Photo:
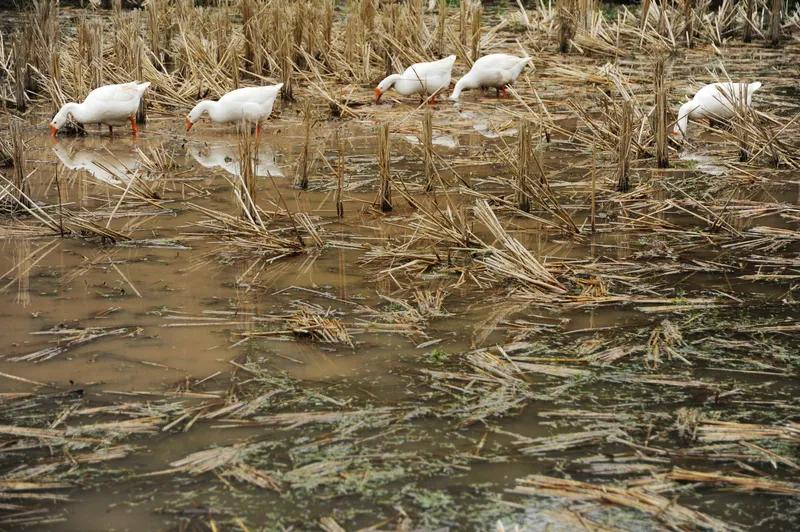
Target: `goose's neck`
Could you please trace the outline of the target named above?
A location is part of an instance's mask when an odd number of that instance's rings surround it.
[[[458,80],[458,81],[455,85],[455,87],[450,98],[454,100],[459,98],[461,93],[466,88],[466,82],[468,75],[467,75]]]
[[[86,108],[85,104],[81,103],[71,102],[64,104],[58,114],[66,118],[71,116],[74,121],[80,123],[84,123],[89,120],[87,113],[88,109]]]
[[[197,103],[193,109],[189,112],[189,117],[192,122],[197,122],[207,112],[209,116],[213,121],[217,118],[218,110],[218,102],[209,100],[204,100]]]
[[[396,83],[398,81],[403,77],[398,74],[392,74],[384,79],[379,83],[378,88],[383,92],[385,92],[392,88]]]
[[[463,90],[474,89],[478,88],[478,83],[476,82],[474,74],[470,72],[457,81],[451,98],[457,99],[460,95]]]
[[[675,132],[682,138],[686,136],[687,132],[689,118],[692,111],[694,107],[692,100],[683,104],[680,108],[678,112],[678,119],[675,126]]]

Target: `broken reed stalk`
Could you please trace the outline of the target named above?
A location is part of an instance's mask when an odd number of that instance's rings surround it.
[[[278,61],[283,85],[281,90],[283,99],[289,101],[293,101],[293,85],[292,81],[294,65],[292,55],[294,44],[294,37],[290,31],[288,19],[290,15],[286,14],[278,19],[279,27],[275,29],[283,36],[278,47]]]
[[[414,41],[414,48],[422,48],[424,36],[423,32],[424,26],[424,21],[423,16],[424,10],[422,0],[407,0],[406,4],[408,8],[407,12],[410,19],[412,43]]]
[[[244,51],[243,55],[245,60],[248,65],[257,75],[261,72],[256,72],[254,63],[255,55],[255,46],[257,46],[257,40],[253,34],[255,29],[253,24],[257,7],[255,0],[241,0],[239,5],[243,31],[244,35]]]
[[[629,162],[630,152],[633,134],[632,130],[633,114],[633,109],[630,101],[625,101],[622,105],[618,135],[618,142],[617,155],[618,159],[617,166],[617,189],[622,192],[629,190]]]
[[[750,43],[752,39],[753,19],[753,12],[754,8],[755,0],[745,0],[746,4],[745,11],[744,31],[743,36],[743,42]]]
[[[29,188],[26,177],[25,159],[24,155],[25,147],[21,132],[20,121],[14,118],[10,124],[10,132],[12,148],[13,181],[16,191],[18,203],[27,209],[32,206],[29,195]]]
[[[754,117],[751,110],[747,105],[747,87],[746,83],[741,91],[737,94],[733,94],[729,95],[729,101],[734,106],[736,113],[731,122],[736,134],[735,135],[739,150],[739,162],[747,162],[751,157],[750,147],[751,127]]]
[[[585,30],[591,30],[595,18],[594,16],[598,8],[599,0],[577,0],[575,15],[579,19],[580,27]]]
[[[5,135],[0,135],[0,168],[10,167],[14,165],[13,156],[13,149],[10,137]]]
[[[58,41],[60,35],[59,24],[59,13],[58,0],[33,0],[32,9],[27,18],[27,28],[30,51],[28,58],[29,65],[45,75],[51,76],[54,74],[49,70],[53,60],[53,56],[57,56],[60,51]]]
[[[654,83],[655,105],[655,112],[654,123],[656,150],[656,160],[658,168],[669,168],[669,163],[667,122],[667,88],[665,83],[664,66],[664,62],[663,58],[659,58],[655,64]]]
[[[772,0],[770,11],[771,16],[770,27],[770,42],[772,46],[777,46],[780,44],[781,36],[781,30],[782,8],[783,0]]]
[[[27,108],[27,93],[26,89],[29,72],[27,63],[28,49],[27,41],[19,32],[15,36],[13,45],[14,63],[14,84],[15,106],[20,112],[24,112]]]
[[[323,57],[326,59],[328,58],[328,52],[330,51],[333,44],[333,32],[335,13],[335,1],[326,1],[323,6],[323,17],[324,21],[322,29],[322,38],[325,45],[325,53]]]
[[[481,29],[482,19],[482,7],[481,3],[477,3],[471,6],[471,58],[473,62],[479,58],[480,50],[480,44],[482,28]]]
[[[575,35],[575,16],[574,12],[576,7],[576,0],[556,0],[557,16],[557,21],[559,45],[559,52],[565,54],[570,52],[572,40]]]
[[[240,124],[239,143],[239,180],[237,193],[242,211],[240,216],[249,220],[255,224],[259,219],[256,204],[256,171],[257,143],[251,131],[250,125],[244,121]]]
[[[391,189],[390,162],[390,152],[389,129],[388,124],[380,124],[377,136],[377,152],[379,179],[379,193],[377,202],[379,203],[382,212],[388,212],[392,211]]]
[[[643,0],[641,4],[640,27],[643,28],[646,26],[648,16],[650,8],[651,0]]]
[[[426,108],[423,117],[423,145],[424,167],[426,182],[426,192],[430,192],[433,188],[433,183],[435,171],[433,163],[434,154],[433,151],[432,114],[430,108]]]
[[[344,181],[344,171],[345,163],[344,150],[339,127],[335,132],[334,141],[337,151],[337,164],[336,168],[337,184],[335,194],[335,201],[337,213],[337,217],[341,219],[344,217],[343,195]]]
[[[593,235],[596,230],[595,224],[596,216],[596,153],[594,147],[592,149],[592,157],[591,180],[591,204],[590,221],[591,231]]]
[[[296,181],[296,185],[303,190],[307,190],[309,182],[309,158],[311,135],[313,116],[310,102],[307,98],[304,103],[303,111],[304,125],[304,142],[298,167]]]
[[[468,2],[462,0],[459,4],[459,38],[462,51],[467,49],[468,41],[468,34],[469,30],[467,22],[469,13],[468,8]]]
[[[694,0],[682,0],[682,14],[684,22],[683,32],[685,36],[688,49],[693,47],[693,31],[694,9]]]
[[[104,33],[103,22],[100,20],[85,21],[83,28],[84,32],[83,39],[83,49],[87,70],[90,74],[91,78],[87,80],[88,84],[86,92],[103,85],[103,70],[104,66],[103,55],[103,41]]]
[[[145,54],[144,43],[141,37],[137,37],[135,50],[134,54],[136,63],[135,67],[136,73],[136,80],[143,81],[145,77],[144,73],[143,64]],[[146,107],[146,94],[141,96],[135,119],[137,124],[144,124],[147,122]]]
[[[515,202],[518,209],[524,212],[530,212],[531,203],[531,199],[528,193],[528,173],[531,166],[531,152],[529,122],[525,120],[521,120],[518,127],[518,151],[516,165],[516,173]]]
[[[447,15],[447,0],[438,0],[438,8],[436,31],[436,36],[437,48],[440,55],[444,56],[445,52],[445,35]]]

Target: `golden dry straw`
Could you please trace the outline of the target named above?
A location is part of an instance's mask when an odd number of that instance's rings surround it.
[[[656,163],[659,168],[669,168],[668,137],[667,100],[668,89],[665,82],[664,63],[663,58],[659,58],[655,63],[654,74],[654,94],[655,98],[654,119],[655,142],[656,146]]]
[[[390,167],[390,141],[389,128],[388,124],[382,124],[378,127],[377,138],[377,150],[379,189],[377,202],[382,212],[389,212],[393,209],[392,202],[392,197]]]

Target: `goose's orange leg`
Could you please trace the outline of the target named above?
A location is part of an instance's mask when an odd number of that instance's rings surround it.
[[[133,136],[138,136],[139,132],[139,129],[136,124],[135,117],[136,116],[132,115],[130,116],[129,117],[129,121],[130,123]]]

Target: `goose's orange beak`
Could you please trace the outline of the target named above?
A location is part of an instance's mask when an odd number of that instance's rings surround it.
[[[189,132],[193,125],[193,122],[187,117],[185,120],[186,131]]]
[[[58,129],[59,128],[57,128],[51,124],[49,126],[50,131],[50,135],[51,137],[55,137],[57,133]]]
[[[380,88],[376,87],[374,90],[375,99],[375,103],[377,103],[379,102],[382,95],[382,91]]]

